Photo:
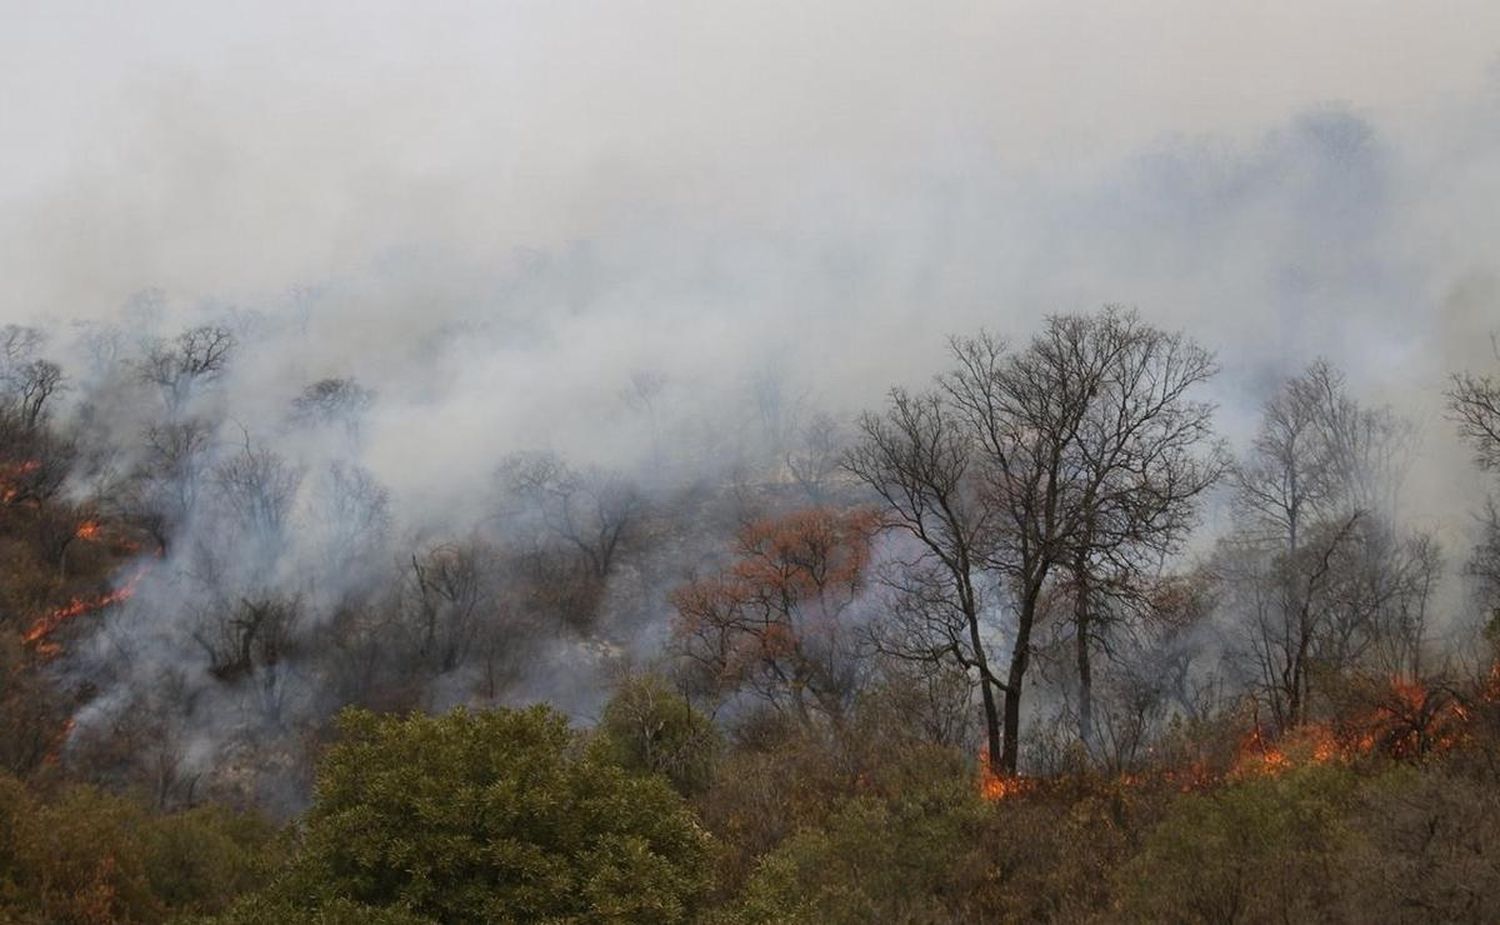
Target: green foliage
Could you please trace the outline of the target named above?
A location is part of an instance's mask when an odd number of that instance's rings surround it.
[[[705,791],[712,781],[715,764],[722,747],[721,736],[708,718],[694,710],[687,701],[657,676],[641,676],[625,680],[605,707],[592,746],[595,756],[635,773],[664,775],[680,793],[689,796]]]
[[[872,922],[912,923],[953,921],[953,905],[959,897],[985,809],[971,788],[952,783],[887,801],[864,796],[845,802],[824,828],[804,830],[793,836],[761,861],[748,883],[739,908],[727,921],[738,923],[826,923],[836,925]]]
[[[1133,855],[1137,836],[1159,812],[1158,794],[1121,787],[1111,782],[1083,778],[1036,793],[1009,797],[997,803],[974,842],[974,876],[965,896],[961,920],[1012,923],[1115,921],[1119,917],[1106,914],[1114,898],[1112,874]]]
[[[1341,816],[1351,801],[1355,780],[1350,770],[1334,766],[1312,764],[1279,775],[1249,778],[1206,793],[1183,796],[1173,803],[1160,825],[1150,832],[1140,853],[1117,873],[1125,918],[1134,921],[1179,922],[1325,921],[1334,902],[1331,865],[1344,835]]]
[[[676,793],[660,778],[635,776],[579,751],[563,717],[543,706],[530,709],[394,718],[349,709],[339,718],[342,737],[321,765],[314,806],[308,817],[302,856],[280,889],[284,895],[306,897],[302,908],[326,908],[334,900],[411,913],[447,923],[684,921],[702,890],[709,842]]]
[[[723,884],[732,892],[748,877],[758,858],[798,832],[823,827],[847,799],[860,795],[888,801],[908,793],[923,793],[951,785],[973,788],[972,762],[956,750],[910,737],[880,711],[859,709],[848,726],[840,730],[815,731],[771,710],[745,719],[736,730],[736,742],[720,761],[712,787],[694,801],[706,824],[725,847],[721,872]]]
[[[145,845],[148,876],[152,891],[168,908],[181,912],[214,912],[228,906],[233,899],[264,884],[280,865],[285,848],[275,829],[260,817],[230,812],[220,807],[206,806],[152,818]]]
[[[272,842],[273,830],[263,822],[213,809],[154,817],[132,802],[85,787],[72,787],[42,799],[14,779],[0,779],[0,922],[49,923],[159,922],[172,915],[219,911],[242,891],[261,885],[261,860]]]
[[[436,921],[399,908],[377,908],[338,898],[327,899],[315,908],[308,908],[293,897],[269,892],[247,896],[224,914],[212,919],[180,921],[177,925],[437,925]]]

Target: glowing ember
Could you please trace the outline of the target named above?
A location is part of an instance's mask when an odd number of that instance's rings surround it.
[[[1392,758],[1410,760],[1457,747],[1466,739],[1469,713],[1458,697],[1445,688],[1430,688],[1418,681],[1396,677],[1366,714],[1341,721],[1336,727],[1310,722],[1271,742],[1258,727],[1241,744],[1240,756],[1229,776],[1281,773],[1297,764],[1347,762],[1378,752]]]
[[[43,762],[48,765],[56,765],[60,757],[62,748],[75,727],[76,721],[70,717],[63,724],[51,741],[47,751],[43,758]]]
[[[1131,788],[1165,785],[1187,792],[1254,777],[1278,776],[1300,766],[1355,762],[1373,754],[1404,761],[1417,760],[1457,748],[1469,740],[1472,703],[1466,703],[1454,689],[1397,677],[1370,690],[1372,707],[1360,714],[1331,723],[1306,723],[1276,737],[1257,724],[1242,740],[1227,771],[1197,762],[1182,768],[1164,767],[1117,775],[1116,783]],[[979,793],[985,799],[992,802],[1035,791],[1045,783],[1040,778],[992,773],[985,754],[979,755]],[[1496,662],[1477,694],[1481,702],[1500,703],[1500,662]]]
[[[50,611],[37,620],[22,637],[25,643],[32,646],[37,653],[43,657],[55,656],[61,649],[48,638],[66,623],[78,617],[127,600],[133,595],[137,586],[147,569],[143,566],[120,588],[105,594],[89,598],[75,597],[68,604]]]
[[[1166,769],[1161,776],[1166,783],[1185,793],[1205,788],[1213,784],[1216,778],[1212,771],[1201,762],[1196,762],[1183,769]]]
[[[102,527],[97,521],[91,520],[86,520],[79,524],[75,532],[75,537],[79,539],[91,541],[99,539],[102,532]]]
[[[1271,742],[1260,727],[1256,726],[1244,740],[1239,750],[1239,757],[1229,774],[1230,777],[1279,774],[1292,766],[1292,762],[1278,744]]]
[[[995,802],[1017,794],[1034,790],[1037,784],[1036,779],[1017,775],[996,774],[991,769],[987,755],[981,753],[980,762],[980,794],[984,800]]]
[[[38,470],[41,465],[40,461],[34,460],[29,460],[18,463],[0,465],[0,503],[10,504],[20,495],[21,489],[15,483],[26,476]]]

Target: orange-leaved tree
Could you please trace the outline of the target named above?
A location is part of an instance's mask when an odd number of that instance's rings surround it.
[[[813,723],[818,715],[840,724],[856,686],[858,669],[851,610],[863,593],[879,516],[866,509],[839,510],[816,507],[750,522],[738,533],[734,560],[720,572],[690,581],[671,595],[678,617],[675,629],[682,651],[703,668],[720,696],[750,691],[804,723]]]

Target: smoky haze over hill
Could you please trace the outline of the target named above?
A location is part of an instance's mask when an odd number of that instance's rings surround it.
[[[189,763],[211,761],[246,698],[200,679],[244,669],[201,629],[205,613],[227,602],[273,624],[293,599],[307,634],[334,624],[374,579],[352,561],[409,570],[375,609],[430,594],[432,570],[452,569],[449,608],[491,569],[444,558],[455,539],[481,536],[512,569],[527,558],[510,540],[557,529],[517,486],[518,454],[552,453],[578,473],[602,510],[627,482],[656,519],[668,504],[693,528],[614,568],[598,567],[598,600],[547,604],[603,615],[545,650],[506,697],[548,697],[589,716],[600,698],[597,665],[622,651],[649,660],[664,642],[669,589],[713,561],[735,525],[734,492],[771,482],[821,413],[844,426],[894,385],[921,387],[946,364],[945,338],[983,328],[1022,342],[1050,315],[1121,303],[1215,351],[1222,371],[1204,390],[1233,449],[1242,448],[1281,380],[1326,356],[1362,402],[1390,405],[1417,426],[1400,512],[1463,561],[1485,485],[1442,413],[1448,374],[1492,361],[1489,334],[1500,325],[1500,269],[1494,260],[1500,161],[1500,10],[1477,0],[1420,13],[1390,4],[1192,4],[1154,0],[1129,13],[1100,13],[1086,4],[674,4],[444,4],[422,14],[398,4],[350,4],[316,13],[272,5],[230,14],[182,3],[93,16],[57,3],[1,38],[0,322],[37,326],[69,378],[56,414],[86,435],[75,495],[124,479],[160,451],[162,421],[206,419],[216,467],[134,600],[64,666],[97,687],[78,728],[116,721],[143,689],[175,667],[204,692],[179,732]],[[203,324],[224,329],[234,342],[227,364],[179,399],[138,373],[156,345]],[[295,670],[257,711],[322,714],[338,696]],[[365,389],[312,426],[295,412],[310,385],[340,379]],[[456,679],[431,681],[429,706],[467,701],[486,670],[478,656]],[[234,492],[243,481],[284,486],[284,506],[267,512]],[[1222,532],[1227,505],[1215,500],[1194,552]],[[526,596],[504,604],[524,624],[537,605]]]
[[[601,460],[640,454],[638,435],[613,406],[631,370],[658,370],[676,385],[681,413],[716,416],[718,395],[769,377],[840,410],[866,405],[892,382],[919,382],[934,370],[945,334],[984,325],[1006,332],[1030,331],[1041,314],[1123,302],[1222,351],[1229,418],[1257,405],[1264,381],[1321,353],[1347,368],[1358,386],[1429,412],[1443,371],[1478,361],[1489,317],[1491,199],[1496,186],[1496,12],[1481,2],[1420,14],[1356,3],[1215,8],[1152,2],[1131,13],[1101,13],[1076,5],[943,5],[919,12],[898,4],[734,5],[704,11],[666,2],[599,6],[449,4],[428,15],[385,4],[225,14],[172,3],[89,17],[57,4],[5,40],[8,149],[0,166],[1,317],[28,322],[115,318],[132,293],[157,286],[169,301],[164,326],[223,305],[264,314],[274,345],[252,359],[274,383],[338,373],[381,385],[383,417],[370,433],[370,462],[406,498],[472,482],[506,449],[546,444]],[[412,446],[443,465],[440,480],[407,457]]]

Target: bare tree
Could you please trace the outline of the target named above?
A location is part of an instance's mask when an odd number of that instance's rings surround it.
[[[0,328],[0,367],[7,368],[18,366],[30,361],[46,339],[46,335],[38,328],[23,325],[7,324]]]
[[[254,443],[247,435],[239,450],[218,463],[213,472],[217,508],[229,532],[224,538],[234,543],[235,557],[252,572],[271,569],[279,563],[288,548],[288,534],[304,472],[271,448]]]
[[[1450,412],[1458,424],[1461,434],[1473,447],[1477,464],[1487,471],[1500,470],[1500,380],[1493,375],[1461,373],[1452,377],[1448,395]],[[1496,357],[1500,360],[1500,342],[1496,343]]]
[[[186,416],[148,426],[142,435],[143,451],[139,464],[127,480],[121,501],[126,516],[149,533],[164,553],[178,531],[192,519],[207,476],[212,450],[212,431],[208,423],[201,418]]]
[[[221,680],[231,682],[246,676],[260,664],[276,664],[284,654],[289,633],[295,622],[297,607],[295,603],[278,599],[246,597],[225,605],[223,618],[209,620],[194,633],[194,638],[210,657],[210,673]]]
[[[887,525],[906,534],[913,540],[913,554],[884,578],[897,592],[900,619],[893,622],[894,635],[877,636],[878,645],[892,656],[936,666],[951,660],[978,678],[990,767],[1002,767],[1001,717],[997,695],[1006,691],[1005,682],[992,670],[979,584],[992,511],[973,476],[973,444],[960,419],[938,393],[914,395],[895,388],[883,414],[866,413],[859,419],[860,441],[845,457],[846,469],[870,486],[885,505]]]
[[[1486,507],[1481,524],[1481,536],[1467,564],[1465,571],[1473,583],[1472,591],[1480,609],[1489,624],[1500,630],[1500,510],[1492,500]]]
[[[1390,531],[1383,531],[1379,538],[1380,547],[1364,559],[1368,565],[1362,570],[1358,593],[1349,597],[1356,599],[1362,597],[1375,605],[1371,643],[1378,665],[1385,676],[1422,677],[1427,667],[1424,659],[1430,639],[1431,608],[1445,565],[1441,547],[1432,535],[1424,532],[1414,532],[1405,537],[1393,537]]]
[[[1390,512],[1390,496],[1400,475],[1400,460],[1411,430],[1387,409],[1365,409],[1348,396],[1343,375],[1321,359],[1287,382],[1264,406],[1262,421],[1247,458],[1233,470],[1239,515],[1266,540],[1293,552],[1301,546],[1302,530],[1312,521],[1330,518],[1353,508],[1384,516]]]
[[[36,355],[46,337],[35,328],[7,324],[0,331],[0,505],[35,504],[51,498],[59,491],[71,471],[77,454],[75,443],[46,426],[49,401],[63,387],[64,377],[58,365]]]
[[[219,492],[220,500],[246,530],[274,539],[279,539],[287,528],[295,497],[302,479],[302,472],[269,447],[255,444],[247,437],[239,451],[222,461],[214,470],[214,480]]]
[[[1280,729],[1297,725],[1306,718],[1316,668],[1346,668],[1374,652],[1414,670],[1419,667],[1427,604],[1441,564],[1434,544],[1420,537],[1401,538],[1392,518],[1410,429],[1387,409],[1364,409],[1347,394],[1342,375],[1321,360],[1287,383],[1266,403],[1261,425],[1247,457],[1235,470],[1236,503],[1242,527],[1220,547],[1220,574],[1230,582],[1233,601],[1248,618],[1251,652],[1259,687]]]
[[[647,418],[652,442],[652,460],[659,471],[663,464],[659,406],[660,398],[667,384],[667,377],[658,371],[649,369],[637,369],[630,373],[627,386],[620,392],[621,400],[632,410],[642,414]]]
[[[158,388],[165,406],[173,414],[179,412],[198,388],[221,377],[226,370],[235,344],[233,335],[227,328],[211,325],[203,325],[185,330],[172,340],[159,339],[151,343],[137,367],[138,374],[143,381]]]
[[[383,549],[391,523],[389,493],[368,470],[356,465],[335,461],[324,467],[313,482],[311,496],[312,509],[308,527],[321,554],[318,565],[328,579],[345,584],[366,578],[378,552]]]
[[[825,413],[817,413],[797,431],[797,438],[784,454],[788,472],[812,504],[827,503],[832,481],[840,471],[845,447],[846,435],[836,419]]]
[[[6,411],[16,416],[22,426],[34,430],[46,417],[49,402],[64,386],[64,376],[60,367],[49,360],[34,357],[16,358],[9,356],[10,351],[17,348],[11,344],[0,344],[6,355],[0,358],[0,385],[4,388],[3,404]]]
[[[1191,521],[1193,501],[1217,473],[1212,461],[1199,458],[1209,434],[1210,407],[1189,400],[1186,393],[1213,373],[1212,357],[1190,341],[1146,327],[1135,314],[1110,308],[1092,316],[1054,316],[1021,351],[988,334],[951,341],[955,368],[939,380],[939,392],[916,399],[897,391],[885,417],[863,419],[863,443],[850,457],[849,467],[885,500],[895,523],[914,536],[924,550],[903,574],[900,590],[918,619],[904,621],[930,640],[925,653],[955,658],[978,675],[987,728],[991,768],[1014,774],[1018,761],[1022,695],[1044,597],[1070,571],[1073,579],[1080,671],[1086,688],[1098,597],[1145,570],[1148,561],[1173,550]],[[1009,611],[1009,663],[1003,677],[991,667],[984,614]],[[981,602],[979,588],[994,587],[995,601]],[[996,718],[995,696],[1002,698],[1000,722]]]
[[[1453,376],[1448,394],[1450,412],[1458,424],[1461,435],[1472,447],[1477,465],[1485,471],[1500,472],[1500,380],[1493,375],[1462,373]],[[1466,567],[1481,608],[1495,626],[1500,626],[1500,510],[1492,499],[1481,517],[1481,537]],[[1500,341],[1495,341],[1496,358],[1500,361]]]
[[[622,545],[641,512],[643,501],[634,486],[618,475],[599,470],[575,471],[554,453],[520,453],[507,460],[500,470],[502,484],[512,500],[521,502],[525,512],[539,517],[546,530],[577,552],[591,577],[600,582],[610,575]]]
[[[358,441],[364,417],[375,400],[375,394],[352,378],[325,378],[308,385],[292,402],[292,419],[299,423],[340,428],[351,442]]]
[[[1196,520],[1196,501],[1222,474],[1222,458],[1212,434],[1212,405],[1191,400],[1189,393],[1216,372],[1211,354],[1179,334],[1165,333],[1140,323],[1135,314],[1107,311],[1064,337],[1065,350],[1099,370],[1098,381],[1076,435],[1073,464],[1080,470],[1080,490],[1070,502],[1077,505],[1077,529],[1067,543],[1067,572],[1073,606],[1073,628],[1079,691],[1078,713],[1079,739],[1088,747],[1093,742],[1092,650],[1104,644],[1113,619],[1148,606],[1156,575],[1164,559],[1176,553]]]
[[[264,719],[280,723],[285,705],[284,663],[292,654],[295,633],[301,614],[300,601],[275,595],[255,595],[218,603],[206,614],[192,636],[208,657],[210,674],[225,684],[237,685],[245,681],[253,681],[257,705]]]
[[[1284,730],[1300,724],[1305,718],[1319,645],[1327,631],[1329,589],[1335,582],[1348,546],[1353,546],[1363,513],[1355,510],[1336,520],[1320,521],[1304,531],[1304,538],[1295,551],[1267,556],[1262,548],[1249,543],[1238,547],[1238,567],[1220,568],[1220,575],[1238,588],[1244,610],[1248,610],[1247,627],[1260,688],[1278,728]]]
[[[19,415],[0,413],[0,505],[36,505],[53,498],[60,492],[70,473],[77,455],[77,447],[73,441],[58,434],[50,427],[28,427]]]
[[[1041,598],[1052,583],[1071,571],[1081,691],[1089,690],[1089,650],[1095,639],[1096,596],[1102,592],[1119,593],[1144,571],[1149,557],[1172,551],[1191,522],[1194,500],[1217,474],[1214,465],[1198,457],[1210,433],[1210,407],[1190,400],[1187,393],[1214,373],[1213,357],[1190,341],[1145,326],[1134,313],[1109,308],[1095,315],[1054,316],[1024,350],[1012,353],[1001,342],[985,335],[954,341],[958,368],[943,381],[946,394],[968,423],[983,459],[985,492],[995,513],[984,564],[1002,578],[1016,621],[1005,688],[1005,750],[1000,768],[1015,773],[1022,690]],[[1091,726],[1085,694],[1079,729],[1086,740]]]
[[[761,443],[758,449],[767,454],[770,462],[780,459],[791,442],[802,407],[804,395],[789,392],[783,370],[774,366],[757,371],[751,378],[748,390],[759,422]]]
[[[442,544],[412,556],[401,583],[401,609],[404,624],[413,632],[417,662],[438,675],[455,671],[466,662],[480,629],[481,621],[492,615],[494,601],[486,581],[488,569],[484,550],[471,544]]]

